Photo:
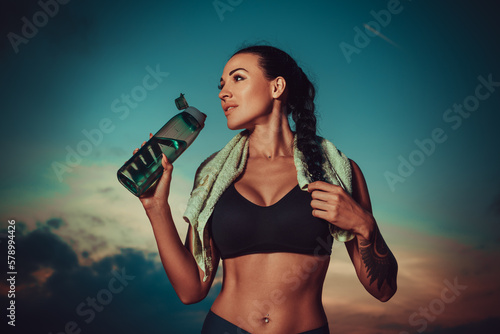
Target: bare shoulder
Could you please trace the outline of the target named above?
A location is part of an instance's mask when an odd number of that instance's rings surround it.
[[[358,164],[351,159],[349,159],[351,165],[352,171],[352,196],[362,207],[372,213],[371,201],[369,196],[367,184],[363,174]]]
[[[360,168],[356,162],[349,158],[349,160],[351,167],[352,173],[353,193],[355,190],[359,190],[359,186],[365,185],[366,187],[366,182],[363,174]]]
[[[362,173],[360,168],[356,162],[349,158],[349,160],[352,170],[353,179],[356,179],[360,177],[364,179],[364,177]]]

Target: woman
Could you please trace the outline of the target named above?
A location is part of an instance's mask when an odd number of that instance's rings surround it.
[[[247,140],[248,153],[244,155],[244,169],[219,196],[207,223],[201,230],[189,226],[185,247],[181,241],[175,227],[168,202],[172,166],[164,156],[162,162],[165,170],[157,185],[140,198],[152,225],[163,265],[170,281],[182,302],[188,304],[199,302],[208,295],[221,257],[224,265],[222,289],[212,306],[204,322],[202,333],[303,333],[316,334],[329,333],[327,319],[321,300],[322,288],[329,264],[333,231],[347,231],[350,235],[345,244],[359,279],[369,293],[381,301],[388,301],[396,291],[397,262],[382,238],[372,213],[367,187],[359,166],[344,156],[350,171],[337,182],[325,182],[332,171],[324,170],[325,150],[321,140],[316,135],[316,119],[314,115],[314,87],[294,60],[284,52],[271,46],[254,46],[237,51],[227,63],[222,73],[219,96],[229,130],[245,129],[238,136]],[[302,154],[306,168],[311,178],[306,187],[300,187],[298,154]],[[195,243],[197,232],[207,236],[205,262],[201,262]],[[203,165],[198,169],[195,190],[207,180],[198,181]],[[288,119],[290,113],[296,125],[296,132],[291,130]],[[207,161],[219,157],[220,153],[211,156]],[[345,181],[350,192],[343,189]]]

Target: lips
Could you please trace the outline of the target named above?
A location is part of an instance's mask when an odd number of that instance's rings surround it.
[[[229,113],[237,107],[238,107],[237,105],[233,104],[226,104],[224,107],[224,111],[225,115],[229,114]]]

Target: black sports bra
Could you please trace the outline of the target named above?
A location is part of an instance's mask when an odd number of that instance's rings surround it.
[[[232,183],[220,197],[208,222],[210,227],[213,239],[222,259],[231,258],[248,254],[274,252],[286,252],[319,255],[331,254],[333,239],[329,230],[329,223],[312,215],[311,196],[307,191],[302,191],[298,184],[275,204],[266,207],[255,204],[246,199],[235,188]]]

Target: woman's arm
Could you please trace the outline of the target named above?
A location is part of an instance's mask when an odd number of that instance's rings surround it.
[[[398,265],[396,260],[383,238],[372,214],[372,209],[367,187],[366,182],[360,169],[356,163],[351,160],[353,180],[353,190],[352,197],[367,213],[363,223],[361,223],[352,231],[356,234],[354,239],[345,243],[346,247],[359,279],[367,291],[379,300],[384,302],[390,299],[395,293],[397,289],[397,285],[396,281],[397,277]]]
[[[196,262],[192,253],[192,228],[190,225],[186,237],[186,245],[183,245],[180,238],[172,218],[170,207],[168,203],[162,206],[147,209],[146,212],[151,223],[162,263],[169,280],[181,301],[185,304],[191,304],[199,302],[206,297],[210,289],[216,274],[220,257],[212,243],[210,238],[212,250],[212,272],[207,281],[203,282],[204,273]]]
[[[320,181],[313,182],[308,185],[308,190],[311,194],[312,198],[311,204],[313,216],[323,219],[345,230],[350,231],[356,235],[354,239],[345,243],[346,247],[359,279],[368,292],[381,301],[388,301],[397,290],[396,281],[398,265],[395,258],[384,241],[373,216],[369,195],[365,180],[357,164],[350,160],[352,168],[352,183],[353,189],[352,196],[339,186]]]
[[[209,291],[216,273],[220,257],[211,239],[212,255],[212,273],[207,281],[203,282],[204,273],[196,262],[192,252],[192,231],[191,226],[189,227],[186,240],[186,245],[183,245],[173,220],[171,211],[168,200],[172,175],[173,167],[164,154],[162,158],[163,173],[160,179],[150,189],[140,196],[140,200],[151,223],[162,263],[169,280],[181,301],[185,304],[190,304],[198,302],[205,298]]]

